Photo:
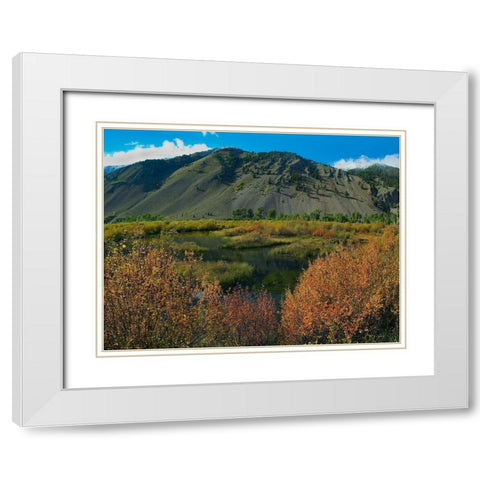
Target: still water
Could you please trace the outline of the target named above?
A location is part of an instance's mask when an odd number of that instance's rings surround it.
[[[206,232],[194,232],[175,235],[174,241],[178,243],[193,242],[199,246],[208,249],[201,253],[203,260],[208,261],[245,262],[254,268],[253,274],[249,278],[238,282],[243,286],[247,286],[253,290],[259,290],[263,287],[278,300],[282,298],[286,289],[294,287],[300,274],[308,265],[308,261],[301,261],[279,256],[272,255],[271,251],[274,246],[235,249],[223,247],[225,238]]]

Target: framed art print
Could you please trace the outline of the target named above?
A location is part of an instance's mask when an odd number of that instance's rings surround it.
[[[26,426],[162,421],[467,407],[467,76],[461,73],[32,54],[21,54],[14,59],[14,166],[15,176],[14,421]]]

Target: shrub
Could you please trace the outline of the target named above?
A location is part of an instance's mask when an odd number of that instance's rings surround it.
[[[318,228],[312,232],[312,235],[329,239],[335,238],[335,233],[330,230],[326,230],[323,228]]]
[[[279,324],[276,313],[276,307],[273,298],[265,292],[255,293],[240,287],[236,287],[225,295],[216,297],[215,301],[211,301],[206,316],[207,344],[214,346],[255,346],[276,344],[279,328]]]
[[[217,282],[199,278],[198,273],[201,263],[192,253],[185,252],[179,269],[177,260],[168,248],[153,248],[145,244],[134,243],[125,248],[113,248],[105,258],[104,265],[104,346],[106,350],[229,346],[267,345],[276,343],[279,326],[275,303],[272,297],[264,292],[254,293],[240,287],[224,293]]]
[[[190,347],[199,345],[203,335],[202,310],[206,300],[198,301],[205,297],[204,292],[206,286],[187,273],[182,275],[178,273],[172,253],[163,248],[153,249],[143,245],[134,244],[129,252],[123,253],[119,248],[105,258],[104,265],[104,349],[113,349]],[[192,270],[197,262],[192,255],[187,255],[185,260]],[[215,284],[208,289],[215,288]]]
[[[288,292],[282,306],[282,327],[285,342],[298,344],[313,343],[344,343],[394,341],[398,340],[399,292],[399,244],[397,232],[388,228],[380,239],[370,240],[367,244],[330,253],[324,258],[317,258],[302,275],[293,292]]]

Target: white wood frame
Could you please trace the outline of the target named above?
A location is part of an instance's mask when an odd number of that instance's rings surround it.
[[[468,126],[468,78],[466,73],[288,65],[39,54],[19,54],[13,62],[14,197],[13,420],[21,426],[70,425],[321,414],[359,412],[464,408],[468,407],[468,180]],[[433,104],[435,112],[435,374],[430,376],[362,379],[117,388],[63,389],[63,205],[62,104],[64,91],[82,91],[248,97],[291,99]]]

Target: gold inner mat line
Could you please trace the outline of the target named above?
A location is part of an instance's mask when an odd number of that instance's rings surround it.
[[[406,130],[353,128],[300,127],[239,125],[189,124],[138,122],[97,121],[95,138],[96,156],[96,220],[95,232],[96,238],[96,301],[95,330],[96,358],[203,355],[282,353],[393,350],[406,349],[406,328],[407,324],[405,316],[406,294],[404,284],[406,277],[406,247],[404,243],[406,236],[406,209],[405,192],[406,158]],[[370,344],[339,344],[311,346],[296,345],[286,346],[271,345],[252,347],[204,347],[190,351],[175,352],[176,348],[143,350],[103,350],[103,259],[99,254],[99,249],[103,249],[103,215],[104,203],[103,180],[104,129],[152,130],[167,131],[175,129],[183,131],[199,132],[208,131],[235,133],[271,133],[340,136],[368,136],[399,137],[400,198],[399,207],[400,229],[400,301],[399,342]],[[98,149],[101,144],[101,153]],[[100,216],[102,228],[100,228]]]

